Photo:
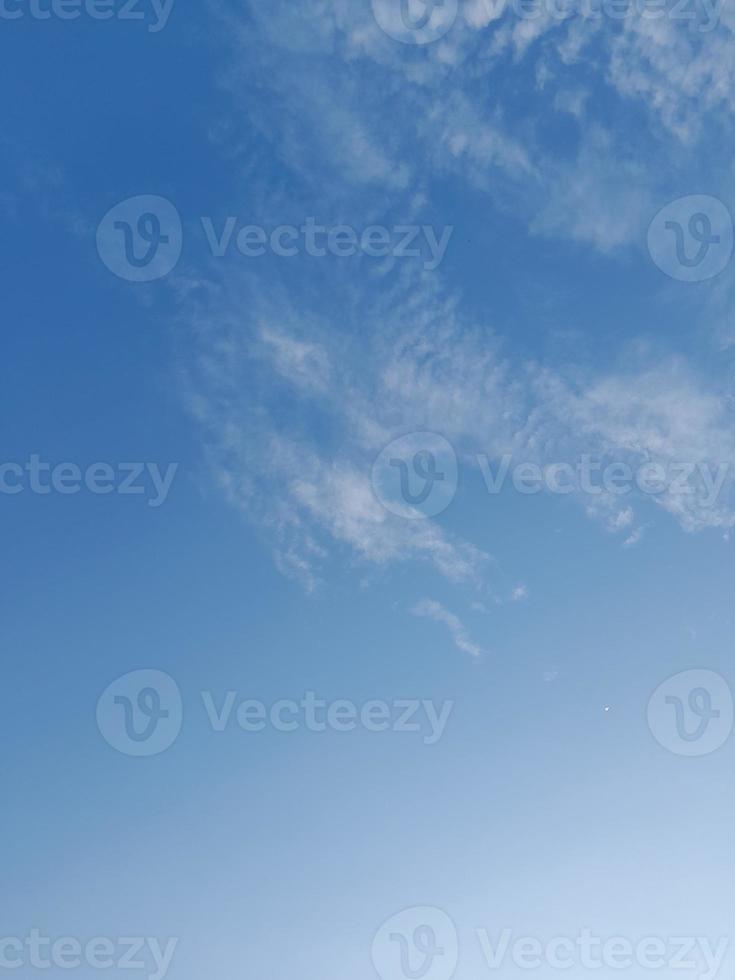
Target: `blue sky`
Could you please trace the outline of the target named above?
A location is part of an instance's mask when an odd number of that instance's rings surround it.
[[[538,5],[532,16],[491,0],[445,0],[421,34],[402,25],[398,0],[183,4],[129,8],[116,0],[106,21],[80,3],[75,20],[12,0],[0,8],[0,75],[7,96],[0,139],[4,349],[0,514],[6,559],[2,592],[4,853],[0,974],[34,977],[26,936],[177,940],[166,975],[173,979],[266,977],[467,980],[527,973],[509,958],[495,970],[483,958],[480,932],[548,941],[582,934],[664,941],[669,974],[673,936],[728,940],[714,970],[697,953],[684,973],[713,980],[732,968],[730,900],[735,763],[732,736],[732,529],[735,524],[735,376],[732,113],[735,109],[735,19],[731,4],[635,5],[618,19],[596,4]],[[354,714],[354,730],[310,728],[300,703],[307,693]],[[262,731],[237,724],[237,706],[250,699],[264,706]],[[386,706],[387,731],[371,731],[361,710],[371,701]],[[640,960],[615,970],[607,958],[595,975],[649,976]],[[148,717],[162,742],[129,754]],[[203,695],[219,710],[234,691],[233,712],[218,731]],[[299,727],[280,731],[270,710],[283,702]],[[404,703],[414,704],[418,727],[398,730]],[[90,962],[45,974],[98,976]],[[593,491],[579,480],[584,461],[597,466]],[[318,249],[308,247],[307,223],[324,228]],[[367,228],[389,254],[365,254]],[[426,934],[445,950],[422,963]],[[533,973],[559,975],[546,954]],[[399,935],[405,936],[411,970],[401,964]],[[591,972],[575,957],[569,977]],[[497,493],[485,483],[506,468]],[[149,960],[132,975],[155,976]]]

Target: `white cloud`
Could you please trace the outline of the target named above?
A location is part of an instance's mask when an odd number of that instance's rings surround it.
[[[701,149],[685,155],[704,132],[716,134],[735,106],[735,18],[724,5],[712,9],[722,22],[708,21],[706,3],[697,6],[704,23],[630,15],[621,20],[582,11],[572,2],[560,17],[554,4],[542,4],[539,16],[524,17],[506,0],[466,0],[455,25],[441,42],[424,46],[418,52],[386,36],[377,25],[369,3],[356,4],[351,0],[319,0],[301,8],[286,0],[272,0],[267,4],[249,3],[247,20],[220,4],[233,62],[222,75],[222,83],[239,97],[251,123],[299,178],[323,195],[353,201],[356,188],[380,201],[388,190],[394,204],[434,179],[453,174],[485,192],[493,203],[512,210],[536,232],[590,244],[604,252],[639,243],[646,219],[681,180],[681,162],[701,175]],[[608,123],[580,126],[577,138],[563,149],[547,135],[548,103],[582,121],[602,97],[610,106]],[[709,157],[720,156],[721,141],[715,138]],[[273,126],[274,106],[279,112],[278,127]],[[721,175],[722,193],[730,185]]]
[[[639,543],[644,533],[644,528],[640,527],[627,537],[623,543],[623,548],[630,549]]]
[[[432,521],[408,521],[387,512],[374,496],[367,467],[360,470],[346,463],[327,463],[312,456],[307,474],[303,468],[291,476],[288,488],[290,500],[319,527],[325,529],[335,541],[348,545],[359,557],[377,565],[415,560],[428,562],[451,582],[464,582],[477,580],[487,556],[467,543],[454,541]]]
[[[604,253],[629,244],[640,236],[643,217],[651,212],[649,181],[645,168],[638,162],[629,158],[614,146],[613,139],[598,126],[587,132],[576,159],[571,165],[567,162],[557,164],[549,181],[547,202],[530,222],[531,231],[544,234],[565,237],[584,243],[590,243]]]
[[[618,511],[614,516],[609,519],[608,524],[609,530],[617,532],[629,527],[632,523],[634,519],[634,510],[629,507]]]
[[[635,510],[659,506],[688,531],[735,526],[735,434],[729,401],[682,362],[653,356],[634,371],[609,370],[580,382],[573,364],[564,373],[509,359],[491,333],[464,323],[455,306],[423,274],[393,276],[387,293],[360,292],[358,331],[342,318],[332,324],[272,299],[242,317],[231,312],[254,305],[224,300],[223,290],[211,290],[214,306],[197,317],[195,333],[200,355],[189,376],[190,405],[204,432],[210,460],[225,494],[270,536],[280,564],[313,588],[333,561],[366,563],[383,568],[408,561],[426,564],[450,582],[467,583],[489,595],[493,568],[483,548],[448,531],[443,520],[408,521],[387,512],[372,493],[371,466],[380,451],[399,434],[422,431],[441,432],[455,447],[462,469],[481,452],[496,461],[503,453],[542,465],[591,457],[607,462],[625,461],[634,471],[644,463],[688,464],[679,491],[670,486],[654,496],[576,493],[587,514],[612,532],[626,532],[626,548],[639,542],[643,531],[635,526]],[[694,463],[722,476],[718,495],[706,486]],[[299,317],[309,325],[309,341],[298,328]]]
[[[383,567],[402,561],[422,561],[452,581],[479,581],[488,565],[483,550],[451,533],[435,520],[406,525],[382,510],[370,491],[369,468],[376,454],[398,434],[425,429],[444,434],[461,455],[479,452],[549,463],[592,454],[632,462],[735,462],[735,439],[726,403],[695,371],[662,356],[633,370],[614,369],[583,375],[572,364],[552,370],[511,358],[487,324],[461,316],[457,299],[407,265],[388,273],[386,265],[328,278],[329,304],[320,304],[311,289],[289,283],[289,302],[274,296],[264,305],[262,283],[197,282],[186,298],[203,293],[193,332],[199,353],[188,381],[190,405],[205,433],[209,456],[226,495],[273,538],[280,565],[315,588],[324,567],[338,556]],[[366,2],[319,0],[305,7],[277,0],[249,6],[248,22],[224,6],[232,56],[221,78],[309,208],[315,196],[339,215],[344,207],[384,219],[387,203],[404,217],[433,206],[432,181],[459,178],[481,205],[488,201],[524,220],[539,235],[566,238],[608,254],[640,241],[662,185],[677,176],[683,148],[701,133],[701,113],[717,113],[732,105],[732,32],[726,24],[709,36],[674,27],[669,21],[611,23],[580,18],[525,22],[496,0],[467,0],[455,26],[441,42],[416,51],[383,35]],[[689,531],[735,524],[731,476],[712,503],[693,478],[689,494],[664,493],[652,499]],[[607,495],[579,499],[590,515],[631,544],[641,539],[632,506]],[[581,125],[601,94],[618,97],[610,116],[655,114],[656,125],[629,146],[625,126]],[[258,139],[241,148],[233,126],[232,149],[245,162],[243,179],[258,202],[285,208],[285,194],[260,177]],[[562,150],[543,135],[550,104],[567,114],[578,138]],[[650,168],[645,151],[655,150],[663,165]]]
[[[299,320],[285,301],[267,309],[237,302],[228,291],[214,288],[204,291],[204,307],[194,318],[192,337],[199,351],[185,378],[190,409],[200,425],[215,478],[231,503],[247,514],[271,540],[280,569],[300,579],[309,590],[316,588],[331,561],[368,563],[381,568],[408,561],[425,563],[450,582],[481,585],[489,560],[482,549],[453,535],[433,520],[408,521],[388,512],[373,494],[371,468],[379,451],[404,424],[396,419],[396,411],[409,418],[412,406],[402,402],[400,374],[402,359],[394,357],[395,347],[376,334],[370,343],[353,336],[351,346],[340,332],[311,319],[309,342],[286,331]],[[411,401],[422,398],[422,386],[417,377]],[[406,351],[402,364],[407,370],[411,359]],[[242,308],[250,311],[244,317],[231,311]]]
[[[436,600],[422,599],[411,609],[412,615],[429,618],[445,626],[449,631],[458,650],[469,654],[475,658],[480,658],[485,652],[472,640],[466,628],[459,618],[448,610]]]
[[[265,324],[261,329],[260,336],[267,348],[274,368],[285,378],[304,387],[312,387],[323,392],[329,380],[330,368],[329,360],[325,350],[316,344],[294,338],[275,328]]]

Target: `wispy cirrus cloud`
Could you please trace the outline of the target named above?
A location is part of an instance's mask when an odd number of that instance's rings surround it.
[[[330,169],[329,190],[338,202],[357,188],[376,204],[388,189],[393,202],[438,179],[454,176],[467,181],[500,208],[511,209],[535,233],[587,243],[604,252],[640,245],[647,222],[688,172],[699,179],[706,158],[712,191],[728,194],[730,162],[722,155],[720,134],[735,106],[735,40],[727,7],[716,1],[692,3],[694,20],[639,15],[634,6],[622,20],[599,12],[599,5],[540,3],[532,16],[520,15],[516,2],[467,0],[450,32],[438,42],[413,51],[382,33],[369,5],[342,0],[299,8],[283,0],[249,5],[246,16],[220,5],[232,57],[221,82],[238,98],[247,116],[307,188],[317,179],[325,193],[324,168]],[[573,117],[577,129],[564,128],[564,139],[550,138],[549,113]],[[602,100],[615,107],[611,119],[589,110]],[[276,132],[271,124],[274,111],[280,116]]]
[[[576,363],[544,367],[464,309],[461,293],[405,264],[400,270],[387,263],[330,269],[330,276],[274,282],[244,276],[229,265],[198,270],[196,285],[182,283],[193,349],[185,370],[190,409],[201,426],[211,463],[224,493],[270,536],[279,566],[314,589],[333,561],[388,567],[407,561],[426,564],[450,582],[482,583],[490,565],[483,549],[434,520],[408,523],[382,509],[370,487],[370,465],[383,446],[408,431],[430,430],[447,436],[462,460],[479,452],[548,464],[587,455],[632,463],[702,462],[714,468],[735,461],[730,409],[726,395],[674,353],[662,352],[594,369]],[[604,257],[643,243],[645,226],[665,189],[681,179],[731,107],[732,32],[726,15],[714,34],[701,34],[664,20],[648,26],[630,18],[619,24],[580,15],[524,21],[506,4],[467,0],[452,32],[416,52],[381,33],[368,4],[320,0],[306,9],[277,0],[238,12],[223,6],[230,55],[220,80],[259,139],[240,143],[237,121],[217,129],[217,140],[228,141],[256,205],[264,211],[321,206],[340,217],[347,208],[384,219],[387,206],[412,217],[437,203],[436,185],[460,179],[472,205],[518,216],[532,235],[590,246]],[[732,476],[726,473],[715,497],[689,473],[685,493],[662,492],[653,501],[689,532],[734,524]],[[644,501],[603,494],[593,499],[578,494],[581,508],[630,547],[642,539]],[[277,178],[265,181],[257,164],[266,151],[277,163]],[[565,140],[549,138],[549,113],[565,117]],[[615,111],[589,117],[599,96]]]
[[[473,641],[468,631],[460,619],[437,601],[425,598],[416,603],[410,610],[414,616],[428,618],[445,626],[449,632],[457,649],[477,659],[481,658],[485,652],[482,648]]]
[[[278,563],[313,588],[335,562],[386,568],[409,561],[428,565],[448,581],[488,590],[492,566],[483,548],[448,531],[439,518],[413,521],[388,512],[376,498],[371,483],[371,466],[383,447],[405,432],[437,431],[447,438],[468,467],[479,452],[496,459],[505,454],[544,466],[587,457],[639,467],[645,463],[676,469],[678,486],[668,485],[653,497],[634,493],[623,498],[608,490],[592,496],[578,488],[574,493],[583,511],[631,547],[641,540],[643,513],[658,506],[689,532],[735,525],[735,442],[728,399],[682,360],[643,356],[635,367],[580,372],[578,366],[553,370],[511,356],[497,337],[468,323],[438,285],[420,274],[397,276],[388,295],[366,289],[355,312],[362,331],[342,315],[336,321],[292,308],[285,297],[237,304],[245,313],[233,316],[230,300],[219,314],[222,292],[214,289],[215,305],[197,318],[194,334],[199,352],[188,373],[190,408],[201,424],[216,477],[231,500],[271,535]],[[706,465],[713,482],[708,486],[695,464]]]

